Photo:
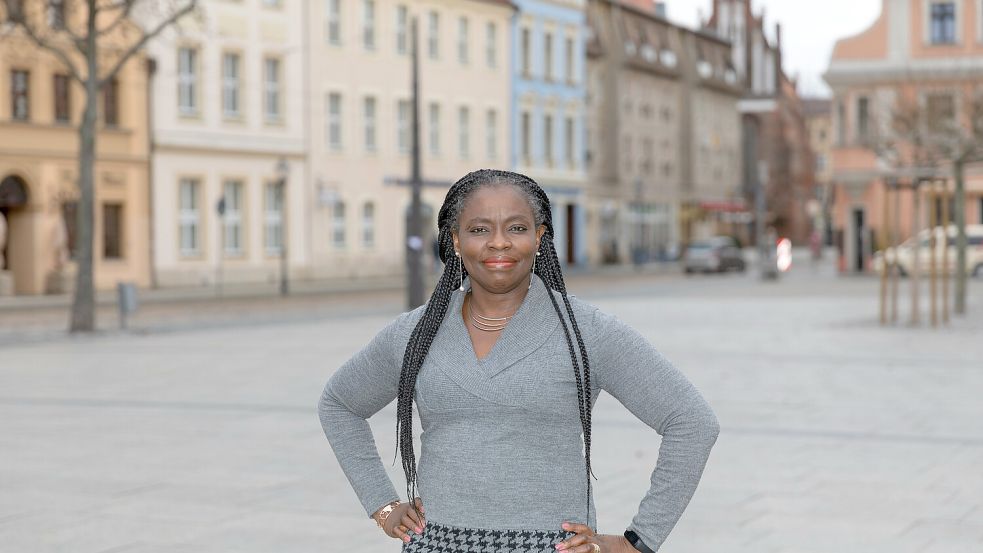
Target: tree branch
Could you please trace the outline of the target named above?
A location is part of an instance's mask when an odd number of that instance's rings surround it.
[[[197,5],[197,0],[189,0],[188,4],[174,13],[151,30],[147,32],[135,43],[125,50],[121,56],[113,66],[98,82],[98,86],[102,87],[116,76],[123,66],[134,54],[145,46],[150,40],[158,35],[166,28],[194,10]]]
[[[5,3],[8,9],[9,22],[14,24],[15,27],[23,30],[24,34],[38,47],[51,53],[63,63],[72,78],[80,84],[84,84],[84,81],[78,69],[69,56],[67,52],[51,43],[51,42],[37,32],[28,21],[24,13],[19,10],[12,10],[10,9],[14,2],[9,0]]]
[[[103,8],[103,11],[120,10],[119,14],[109,25],[102,29],[97,31],[97,36],[102,36],[110,33],[117,28],[121,24],[129,18],[136,0],[123,0]]]

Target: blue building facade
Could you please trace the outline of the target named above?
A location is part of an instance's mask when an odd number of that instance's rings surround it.
[[[568,265],[584,265],[587,259],[586,220],[585,110],[586,88],[586,0],[513,0],[518,9],[514,16],[511,31],[512,48],[511,161],[512,168],[535,179],[548,194],[551,200],[556,249],[561,262]]]

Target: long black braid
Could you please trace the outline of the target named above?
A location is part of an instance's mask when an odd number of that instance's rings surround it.
[[[589,361],[584,342],[567,294],[558,257],[553,243],[554,233],[548,196],[537,183],[527,176],[507,171],[485,169],[472,172],[457,181],[448,191],[438,215],[438,247],[440,260],[445,263],[443,272],[421,318],[411,334],[404,353],[398,390],[396,439],[407,483],[407,494],[415,510],[417,471],[412,432],[412,405],[417,377],[450,304],[451,295],[467,272],[462,263],[447,262],[454,257],[452,230],[457,230],[459,217],[470,195],[482,185],[509,185],[517,187],[528,200],[534,212],[536,226],[545,225],[546,229],[540,242],[535,272],[549,288],[560,293],[577,345],[575,349],[567,322],[554,295],[548,294],[561,323],[574,371],[585,447],[585,461],[587,484],[587,516],[589,522],[590,514],[591,476],[591,382]]]

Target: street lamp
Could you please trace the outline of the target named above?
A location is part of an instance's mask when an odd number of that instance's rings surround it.
[[[287,240],[288,230],[286,193],[287,181],[289,174],[289,166],[285,157],[280,157],[276,166],[276,173],[278,177],[277,186],[277,194],[280,210],[281,241],[280,248],[280,259],[281,263],[280,278],[280,292],[281,296],[287,296],[289,292],[288,283],[288,273]]]

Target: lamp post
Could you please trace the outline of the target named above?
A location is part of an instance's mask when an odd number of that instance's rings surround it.
[[[288,256],[287,247],[288,243],[287,239],[288,233],[287,204],[287,181],[289,174],[289,166],[285,157],[280,157],[276,165],[277,183],[277,198],[279,203],[280,213],[281,239],[280,250],[280,295],[285,296],[289,295],[288,278]]]

